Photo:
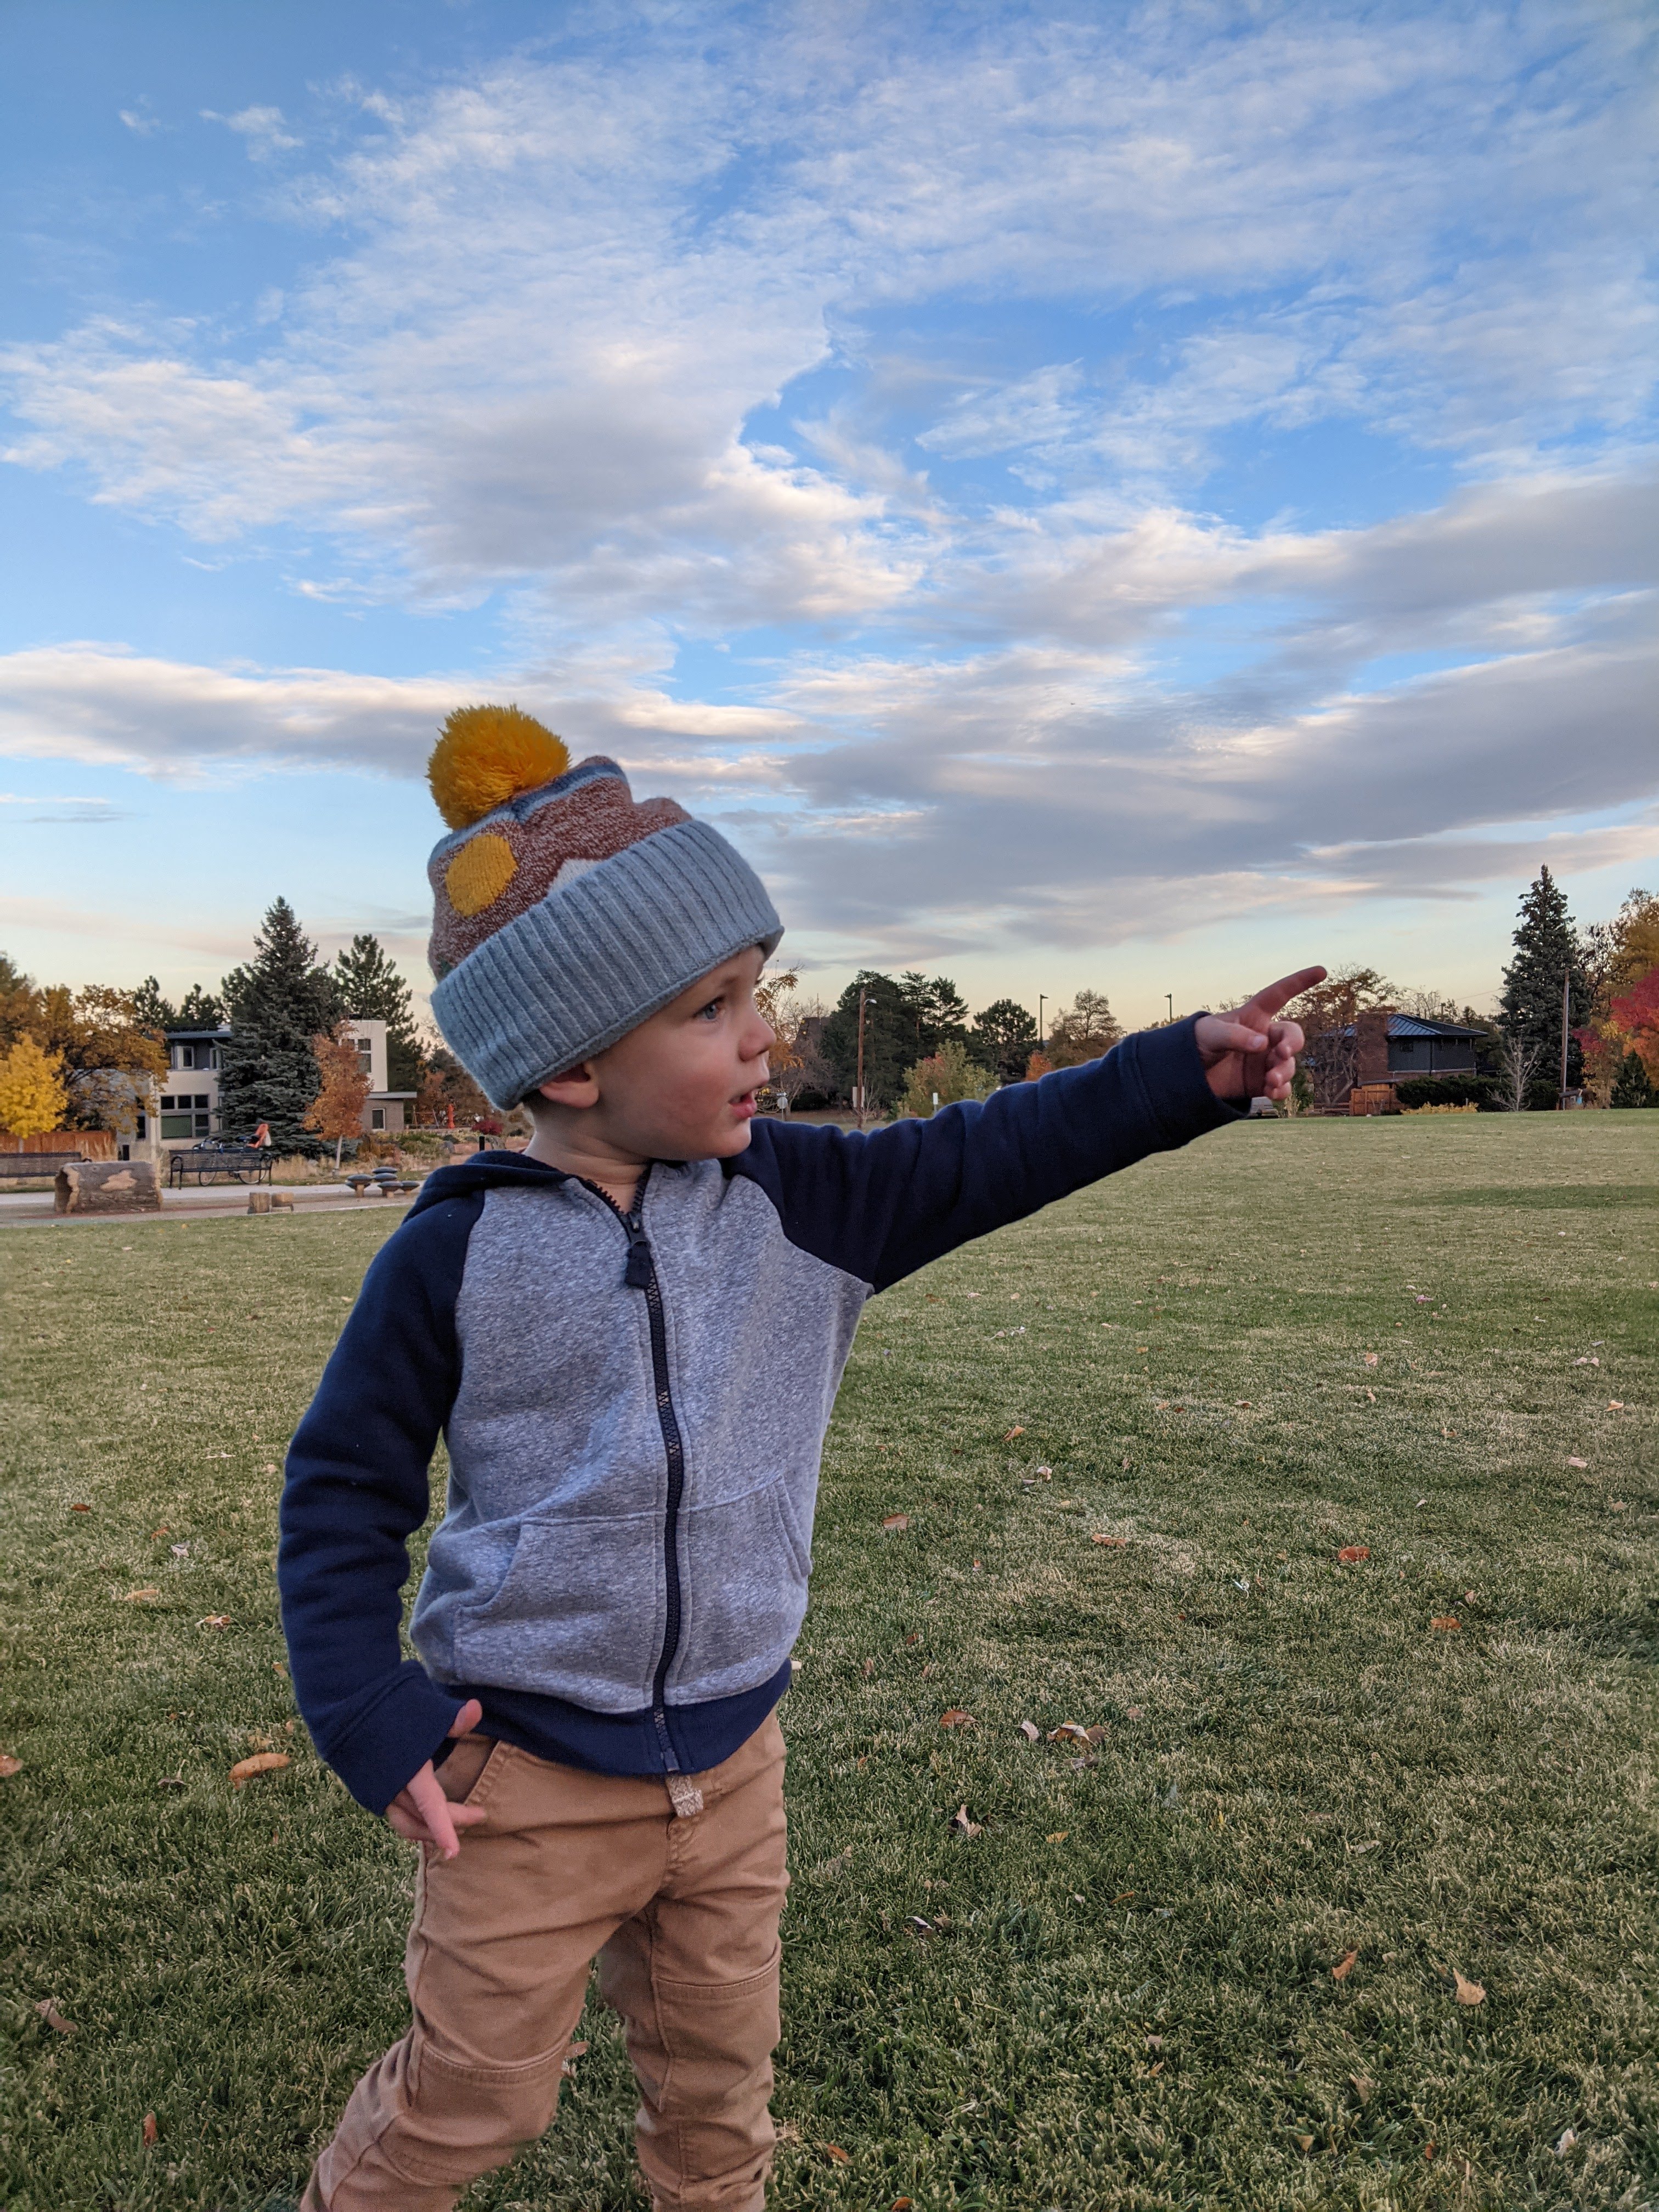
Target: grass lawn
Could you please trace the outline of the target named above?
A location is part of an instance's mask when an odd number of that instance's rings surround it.
[[[1650,2207],[1659,2203],[1653,1746],[1659,1658],[1659,1115],[1250,1124],[1102,1185],[903,1284],[867,1314],[826,1451],[813,1605],[784,1720],[792,1750],[793,1865],[778,2097],[781,2207],[930,2208]],[[0,1747],[23,1763],[0,1787],[6,1844],[0,2203],[9,2212],[252,2207],[295,2192],[358,2070],[404,2028],[401,1954],[412,1857],[319,1767],[292,1711],[271,1582],[280,1458],[386,1218],[307,1216],[15,1229],[0,1242],[7,1352]],[[556,2130],[467,2207],[632,2207],[629,2082],[617,2025],[595,2008]],[[231,1763],[274,1746],[293,1764],[234,1791]]]

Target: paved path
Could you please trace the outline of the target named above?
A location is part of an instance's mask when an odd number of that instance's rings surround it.
[[[101,1224],[126,1227],[160,1221],[246,1215],[249,1186],[213,1186],[162,1190],[161,1213],[56,1215],[52,1190],[0,1194],[0,1227],[46,1224],[64,1227]],[[281,1194],[292,1198],[296,1211],[395,1210],[407,1205],[413,1194],[358,1198],[344,1185],[275,1186]]]

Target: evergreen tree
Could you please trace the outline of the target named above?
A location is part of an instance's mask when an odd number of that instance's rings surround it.
[[[860,994],[865,992],[864,1062],[865,1086],[870,1105],[881,1108],[896,1103],[904,1091],[907,1071],[917,1060],[915,1024],[898,981],[881,971],[860,970],[848,985],[826,1021],[817,1045],[821,1055],[833,1071],[842,1092],[849,1096],[857,1079]]]
[[[418,1091],[424,1073],[424,1060],[418,1043],[410,988],[374,935],[361,932],[337,957],[336,967],[346,1014],[353,1019],[385,1021],[387,1027],[388,1087],[394,1091]]]
[[[1506,969],[1499,1005],[1499,1023],[1511,1047],[1538,1054],[1538,1072],[1528,1091],[1528,1104],[1534,1108],[1553,1106],[1559,1091],[1564,977],[1571,988],[1571,1023],[1580,1024],[1590,1014],[1591,995],[1583,948],[1562,892],[1545,865],[1522,898],[1513,939],[1516,956]],[[1570,1034],[1567,1085],[1575,1089],[1583,1079],[1583,1049]]]
[[[1626,1054],[1613,1086],[1608,1103],[1614,1108],[1659,1108],[1659,1092],[1651,1081],[1641,1056],[1633,1049]]]
[[[262,1121],[269,1124],[272,1143],[279,1152],[315,1153],[318,1139],[303,1127],[304,1117],[322,1086],[311,1040],[320,1032],[331,1030],[343,1014],[337,978],[317,963],[315,947],[305,936],[290,905],[279,896],[265,913],[252,963],[227,976],[223,987],[234,1030],[222,1049],[221,1074],[222,1124],[225,1134],[247,1137]]]
[[[158,978],[153,975],[143,980],[132,995],[133,1020],[136,1025],[160,1039],[167,1030],[180,1025],[177,1011],[161,993]]]
[[[916,1057],[934,1055],[947,1043],[966,1044],[968,1035],[968,1006],[952,981],[941,975],[926,979],[919,971],[906,971],[899,979],[899,994],[907,1020],[911,1024]]]
[[[1006,998],[992,1003],[975,1018],[969,1041],[969,1052],[975,1060],[1005,1084],[1022,1080],[1028,1060],[1037,1042],[1037,1024],[1030,1010],[1016,1001]]]
[[[184,1028],[211,1029],[221,1026],[226,1019],[224,1001],[217,995],[206,991],[201,986],[193,984],[179,1008],[176,1025]]]

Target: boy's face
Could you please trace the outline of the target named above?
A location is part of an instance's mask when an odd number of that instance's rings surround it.
[[[541,1086],[541,1094],[557,1106],[580,1109],[584,1136],[638,1160],[726,1158],[742,1152],[749,1145],[757,1086],[765,1083],[774,1033],[755,1005],[754,992],[765,963],[758,946],[736,954],[580,1069]]]

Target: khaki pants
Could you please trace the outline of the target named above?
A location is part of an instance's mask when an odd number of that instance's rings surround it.
[[[487,1820],[463,1831],[459,1857],[447,1863],[424,1846],[405,1968],[415,2020],[409,2034],[359,2081],[303,2199],[304,2212],[448,2212],[467,2185],[540,2135],[554,2117],[565,2049],[582,2009],[591,1962],[599,1956],[601,1994],[622,2014],[641,2098],[635,2121],[639,2160],[658,2208],[719,2208],[720,2212],[761,2212],[773,2145],[771,2054],[779,2033],[779,1920],[786,1888],[782,1734],[775,1716],[725,1764],[698,1778],[704,1809],[678,1817],[663,1779],[602,1777],[551,1764],[480,1735],[461,1740],[438,1771],[447,1795],[487,1810]]]

